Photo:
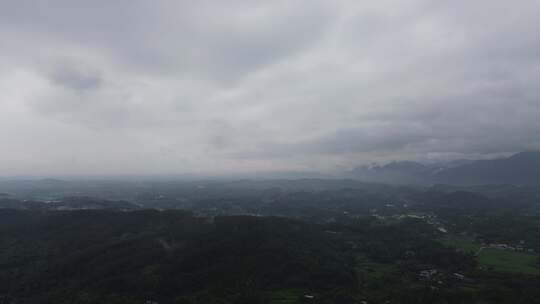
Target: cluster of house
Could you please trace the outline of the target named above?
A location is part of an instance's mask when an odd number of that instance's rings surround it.
[[[526,251],[530,253],[534,253],[534,249],[524,247],[525,243],[523,240],[519,241],[519,244],[514,246],[502,243],[492,243],[488,245],[483,246],[487,247],[500,250],[519,251]]]
[[[443,284],[443,279],[456,279],[463,282],[470,283],[474,281],[462,274],[458,273],[447,274],[439,272],[437,269],[425,269],[427,270],[423,270],[418,273],[418,277],[422,280],[429,281],[435,281],[439,284]]]
[[[432,279],[434,276],[438,274],[438,270],[436,269],[426,269],[428,270],[423,270],[418,273],[420,274],[418,274],[420,278],[428,280]]]

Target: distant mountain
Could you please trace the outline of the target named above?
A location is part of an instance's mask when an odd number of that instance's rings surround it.
[[[464,159],[455,159],[457,160],[452,160],[447,162],[437,163],[437,166],[439,166],[442,168],[449,168],[456,167],[472,163],[476,160]]]
[[[522,152],[507,158],[488,160],[480,160],[459,166],[440,171],[434,177],[434,181],[442,183],[457,184],[540,184],[540,151],[536,152]]]
[[[393,162],[381,166],[377,165],[369,167],[365,166],[354,169],[351,173],[353,178],[359,179],[363,181],[378,182],[404,184],[419,183],[423,183],[426,181],[426,177],[430,176],[434,169],[429,166],[417,162],[407,161],[401,161],[397,162]]]
[[[532,151],[530,152],[521,152],[509,157],[489,160],[465,160],[461,159],[443,163],[438,163],[427,165],[415,162],[409,161],[392,162],[383,166],[360,167],[348,173],[351,177],[365,181],[405,184],[434,184],[439,183],[461,185],[499,184],[534,185],[540,185],[540,151]]]

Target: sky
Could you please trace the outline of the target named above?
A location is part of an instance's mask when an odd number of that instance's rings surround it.
[[[117,174],[162,174],[294,171],[334,172],[373,162],[404,160],[432,161],[461,158],[480,158],[540,148],[540,1],[459,0],[447,1],[271,0],[190,1],[176,0],[0,0],[0,175]]]

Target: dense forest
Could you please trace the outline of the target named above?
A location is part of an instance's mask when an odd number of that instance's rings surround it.
[[[491,185],[468,187],[437,185],[427,187],[372,184],[349,180],[303,180],[175,181],[79,181],[43,180],[0,183],[0,303],[332,303],[534,303],[540,300],[540,190],[532,186]]]

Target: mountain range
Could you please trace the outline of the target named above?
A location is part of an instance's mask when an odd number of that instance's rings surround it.
[[[430,164],[424,164],[412,161],[395,161],[385,165],[365,166],[359,167],[347,173],[350,177],[364,181],[406,184],[445,184],[464,185],[497,184],[534,185],[540,185],[540,151],[530,151],[515,154],[509,157],[486,160],[456,160],[449,162]]]

